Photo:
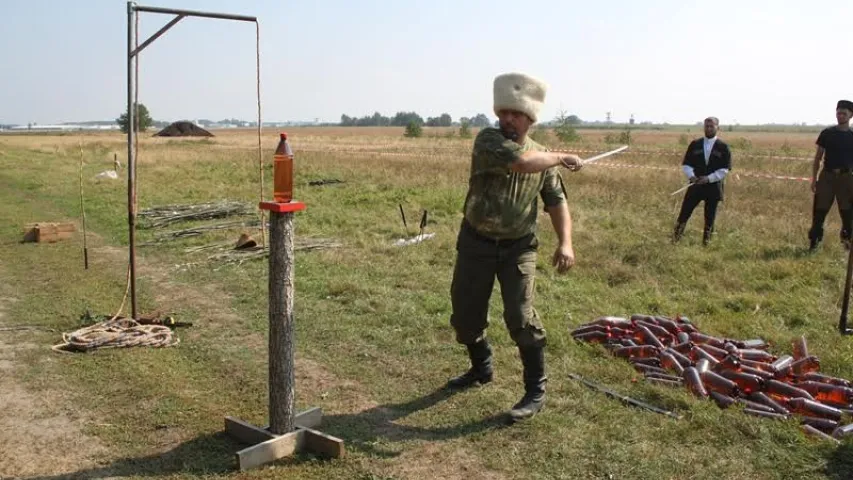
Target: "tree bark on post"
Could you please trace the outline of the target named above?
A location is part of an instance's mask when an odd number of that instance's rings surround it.
[[[270,212],[269,279],[269,406],[270,432],[274,434],[284,434],[293,430],[295,378],[294,372],[293,313],[293,212]]]

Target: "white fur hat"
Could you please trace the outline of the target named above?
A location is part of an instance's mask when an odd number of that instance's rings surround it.
[[[535,124],[538,120],[538,115],[544,103],[545,96],[548,86],[542,81],[534,77],[521,73],[506,73],[496,77],[494,81],[494,111],[496,116],[500,110],[507,109],[523,112],[531,118]]]

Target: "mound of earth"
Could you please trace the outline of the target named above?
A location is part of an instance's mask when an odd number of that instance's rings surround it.
[[[153,136],[170,137],[186,136],[211,137],[214,135],[206,130],[188,121],[179,121],[171,124]]]

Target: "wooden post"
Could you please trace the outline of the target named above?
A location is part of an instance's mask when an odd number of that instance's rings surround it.
[[[293,212],[282,213],[271,212],[270,219],[269,264],[269,408],[270,432],[279,435],[289,432],[293,429],[294,387],[293,324]]]
[[[343,440],[315,430],[322,421],[322,411],[317,407],[294,415],[295,382],[293,308],[294,289],[293,216],[294,212],[306,209],[304,203],[295,201],[286,203],[262,202],[259,208],[270,211],[269,270],[269,413],[270,423],[268,427],[257,427],[232,417],[225,417],[225,431],[233,438],[253,445],[237,452],[237,460],[241,470],[247,470],[305,450],[327,457],[338,458],[345,454]]]

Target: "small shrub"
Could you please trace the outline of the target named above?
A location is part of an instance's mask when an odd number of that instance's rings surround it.
[[[748,150],[752,148],[752,142],[748,139],[743,137],[739,137],[734,139],[730,142],[730,146],[735,149],[744,150]]]
[[[411,121],[407,124],[404,136],[406,137],[413,138],[422,137],[423,133],[421,125],[415,121]]]
[[[567,123],[565,123],[554,128],[554,132],[560,142],[565,143],[572,143],[580,141],[582,138],[581,136],[573,126]]]
[[[462,122],[460,127],[459,130],[459,137],[462,138],[470,138],[473,136],[472,135],[469,122]]]

